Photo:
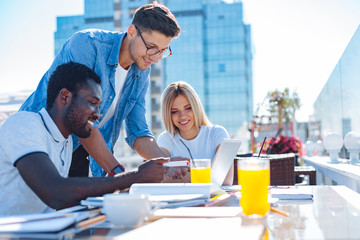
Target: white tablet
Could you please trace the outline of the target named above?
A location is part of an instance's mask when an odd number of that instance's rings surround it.
[[[217,151],[217,152],[214,159],[212,163],[211,174],[211,181],[212,183],[218,185],[216,186],[221,186],[232,164],[241,145],[242,140],[238,139],[224,139]]]

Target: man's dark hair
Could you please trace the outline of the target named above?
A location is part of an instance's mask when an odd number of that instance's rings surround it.
[[[88,86],[87,80],[91,80],[100,85],[101,81],[99,76],[92,70],[86,66],[82,64],[71,62],[65,64],[59,65],[56,69],[52,74],[49,81],[47,89],[47,95],[46,108],[51,109],[61,89],[65,88],[69,90],[72,94],[76,95],[79,90]]]
[[[163,34],[168,37],[177,37],[180,32],[180,28],[174,16],[166,6],[160,4],[155,0],[153,3],[141,6],[135,11],[134,16],[132,22],[133,25],[137,26],[140,30],[145,31],[157,31]]]

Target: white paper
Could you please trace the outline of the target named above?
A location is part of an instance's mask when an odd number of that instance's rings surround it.
[[[193,194],[197,194],[204,195],[205,198],[210,198],[211,189],[212,183],[141,183],[139,184],[134,184],[130,186],[129,194],[138,194],[161,195],[176,195]]]
[[[182,208],[170,209],[160,209],[156,210],[151,218],[174,217],[201,217],[205,218],[224,217],[235,217],[240,216],[241,212],[241,208],[239,207],[184,207],[180,207]]]
[[[164,218],[154,222],[125,233],[121,234],[119,238],[123,240],[130,239],[147,239],[155,234],[155,239],[160,240],[166,240],[203,239],[244,239],[248,240],[255,239],[261,239],[265,228],[263,224],[255,225],[242,225],[241,217],[232,217],[230,218]]]
[[[181,194],[177,195],[150,195],[149,198],[150,201],[167,202],[178,202],[190,200],[201,199],[207,199],[207,197],[205,195],[201,194]]]
[[[33,214],[17,216],[8,217],[0,218],[0,232],[56,232],[62,230],[71,225],[88,217],[89,217],[89,213],[87,212],[68,214],[61,213],[57,212],[53,212],[53,213]]]

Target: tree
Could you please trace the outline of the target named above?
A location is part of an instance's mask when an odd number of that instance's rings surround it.
[[[295,91],[291,96],[289,89],[285,88],[286,89],[282,92],[278,90],[268,92],[266,99],[268,102],[268,109],[267,109],[270,114],[270,119],[277,119],[278,126],[278,130],[282,129],[284,120],[288,124],[291,120],[295,118],[295,112],[301,107],[300,99],[297,93]]]
[[[296,111],[301,107],[300,99],[297,93],[295,91],[291,96],[289,89],[285,88],[283,92],[282,92],[277,89],[273,91],[269,91],[267,95],[257,109],[253,120],[252,120],[250,129],[251,133],[251,146],[252,152],[255,152],[256,148],[255,130],[261,131],[261,127],[263,124],[263,120],[268,119],[268,124],[277,122],[277,135],[266,141],[264,148],[265,151],[272,152],[274,153],[279,152],[272,145],[277,141],[283,143],[283,138],[282,129],[289,129],[284,126],[284,121],[287,126],[291,123],[295,116]],[[292,126],[290,127],[293,136],[294,132]]]

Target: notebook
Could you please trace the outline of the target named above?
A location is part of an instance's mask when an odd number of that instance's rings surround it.
[[[236,156],[238,150],[239,150],[242,141],[239,139],[224,139],[222,143],[220,145],[212,163],[211,174],[211,182],[217,186],[220,187],[225,179],[226,176]]]

